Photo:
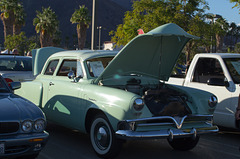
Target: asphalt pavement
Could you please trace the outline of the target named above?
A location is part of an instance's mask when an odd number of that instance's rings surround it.
[[[220,128],[219,132],[214,134],[201,136],[200,140],[198,144],[193,150],[189,151],[179,151],[173,150],[165,139],[152,140],[128,141],[124,144],[120,153],[116,158],[117,159],[167,159],[175,158],[182,159],[180,158],[189,159],[240,159],[240,131],[237,130]],[[46,146],[39,155],[38,159],[98,159],[98,158],[92,148],[91,145],[90,139],[88,135],[53,124],[48,124],[47,130],[50,134],[49,140]]]

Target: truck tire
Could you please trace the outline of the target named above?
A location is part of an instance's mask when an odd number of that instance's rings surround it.
[[[109,123],[105,115],[101,114],[97,115],[96,115],[91,125],[90,132],[90,137],[92,145],[93,148],[97,155],[102,158],[112,158],[117,155],[118,155],[120,151],[122,146],[122,142],[118,139],[115,136],[115,134],[112,127]]]
[[[184,138],[180,138],[174,139],[171,141],[168,139],[169,144],[170,144],[173,149],[183,151],[187,151],[192,149],[196,146],[198,142],[200,137],[198,136],[197,135],[195,139],[194,139],[191,137]]]

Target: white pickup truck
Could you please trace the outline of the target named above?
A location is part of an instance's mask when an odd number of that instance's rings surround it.
[[[235,117],[236,108],[238,103],[238,99],[240,91],[240,54],[220,53],[204,53],[195,55],[186,74],[185,78],[176,76],[171,77],[168,82],[169,83],[194,88],[201,89],[212,93],[216,95],[218,99],[218,104],[215,110],[214,115],[214,123],[220,126],[232,128],[240,128],[239,122],[236,122]]]

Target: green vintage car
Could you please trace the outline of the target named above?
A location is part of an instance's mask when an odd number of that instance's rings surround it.
[[[198,142],[200,134],[210,133],[219,131],[217,127],[212,125],[212,115],[217,103],[217,98],[213,95],[207,92],[179,86],[169,85],[163,81],[167,81],[178,57],[186,43],[192,38],[198,38],[187,33],[175,24],[170,23],[159,27],[145,34],[136,37],[119,52],[110,51],[82,50],[67,51],[62,49],[49,47],[36,50],[34,57],[34,70],[36,75],[41,70],[34,81],[22,83],[22,88],[16,91],[16,93],[28,99],[41,108],[46,114],[47,120],[69,128],[78,130],[85,133],[89,133],[93,148],[100,157],[107,158],[111,158],[118,154],[123,141],[131,139],[145,139],[166,138],[172,147],[179,150],[189,150],[195,147]],[[44,66],[41,63],[50,55]]]

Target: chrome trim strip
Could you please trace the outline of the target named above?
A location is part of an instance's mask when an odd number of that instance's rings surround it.
[[[147,118],[135,119],[131,120],[127,120],[124,122],[126,122],[130,125],[134,124],[134,128],[135,128],[135,125],[140,126],[148,126],[160,124],[160,125],[165,123],[142,123],[136,124],[139,122],[150,122],[154,120],[171,120],[173,121],[173,125],[174,123],[179,130],[181,128],[183,123],[185,120],[190,121],[192,121],[191,120],[195,122],[198,121],[207,122],[205,121],[207,120],[211,121],[213,119],[213,115],[187,115],[183,117],[180,117],[162,116]],[[130,129],[133,130],[135,130],[134,129]],[[204,119],[205,119],[205,120],[201,120]],[[167,123],[169,123],[168,121]]]
[[[166,119],[170,119],[175,120],[176,116],[175,118],[170,116],[156,116],[158,117],[143,118],[138,119],[126,120],[126,122],[135,122],[148,121],[153,120]],[[187,118],[185,117],[190,118],[199,118],[203,117],[206,118],[208,117],[212,118],[214,116],[212,115],[187,115],[182,118]]]
[[[153,126],[163,126],[170,125],[174,125],[174,123],[166,122],[168,123],[147,123],[141,124],[137,124],[138,127]]]
[[[165,129],[157,131],[149,131],[139,132],[128,130],[119,130],[116,132],[116,136],[119,138],[126,139],[154,139],[163,138],[167,138],[170,140],[174,139],[172,138],[187,137],[191,137],[196,138],[196,136],[200,134],[213,133],[218,132],[218,130],[219,130],[217,126],[214,126],[206,128],[201,128],[183,129],[184,130],[176,129],[168,129],[170,130]]]

